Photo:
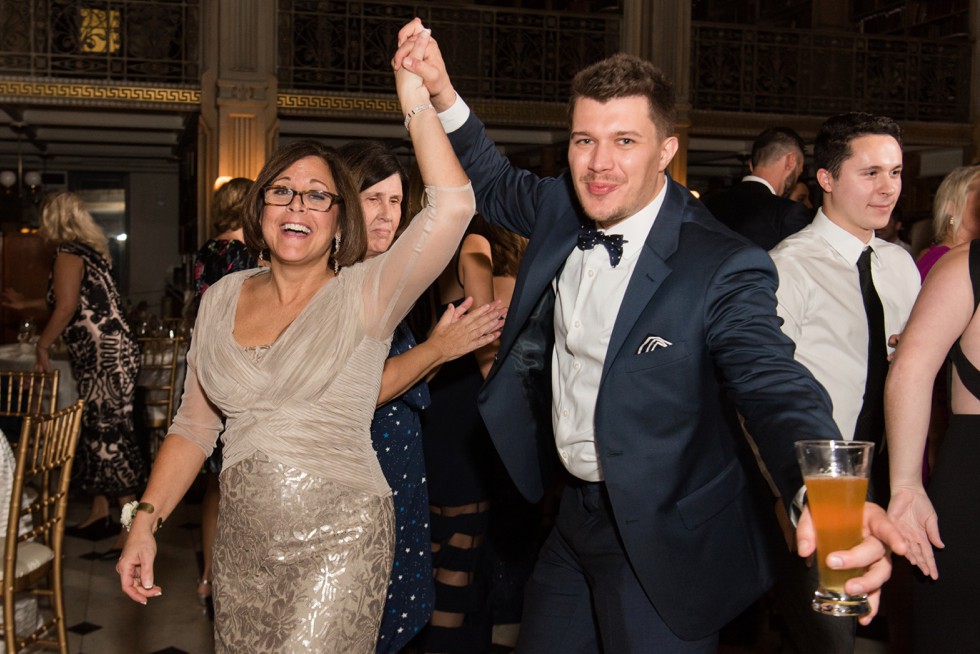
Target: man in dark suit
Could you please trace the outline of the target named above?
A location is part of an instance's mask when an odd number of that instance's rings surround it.
[[[556,449],[569,481],[558,515],[527,589],[518,651],[531,654],[593,652],[716,652],[718,630],[770,586],[768,508],[753,495],[729,401],[741,410],[784,497],[794,498],[802,484],[793,449],[795,439],[838,437],[825,391],[793,357],[793,344],[781,333],[775,311],[776,274],[766,253],[726,230],[685,190],[664,173],[676,149],[673,88],[655,67],[634,57],[619,54],[581,72],[573,84],[568,174],[548,180],[513,167],[486,136],[482,125],[455,93],[434,40],[421,61],[407,57],[423,27],[417,19],[402,29],[394,62],[420,74],[431,93],[432,107],[439,111],[457,153],[473,182],[482,216],[529,237],[497,358],[481,394],[481,411],[501,457],[519,489],[532,501],[542,496]],[[835,568],[871,567],[861,578],[849,580],[848,591],[872,591],[872,605],[891,568],[881,542],[871,536],[855,549],[833,555]],[[905,546],[878,506],[866,511],[867,526],[899,551]],[[813,530],[805,510],[797,534],[800,554],[813,552]]]
[[[768,251],[786,237],[798,231],[811,222],[813,213],[803,205],[787,198],[802,173],[804,164],[804,143],[794,130],[782,126],[764,130],[753,143],[750,165],[750,174],[729,190],[705,199],[705,204],[719,221]]]

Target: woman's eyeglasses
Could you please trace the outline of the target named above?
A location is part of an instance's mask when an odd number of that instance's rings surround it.
[[[308,210],[323,212],[330,210],[334,204],[340,204],[343,200],[341,196],[324,190],[315,190],[299,191],[283,186],[270,186],[263,189],[263,197],[265,205],[287,206],[292,203],[294,196],[299,195],[302,203]]]

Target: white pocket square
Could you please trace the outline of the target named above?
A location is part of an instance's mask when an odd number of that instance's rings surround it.
[[[651,352],[660,347],[666,348],[672,345],[672,343],[659,336],[648,335],[636,352],[638,354],[642,354]]]

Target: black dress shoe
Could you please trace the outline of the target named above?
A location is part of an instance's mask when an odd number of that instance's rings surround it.
[[[95,521],[84,527],[77,526],[70,526],[65,528],[65,534],[69,536],[94,541],[102,540],[111,536],[117,536],[120,532],[120,525],[113,523],[109,516],[104,519]]]
[[[116,548],[112,548],[100,553],[99,554],[98,559],[102,561],[107,561],[114,562],[118,561],[122,553],[122,549]]]

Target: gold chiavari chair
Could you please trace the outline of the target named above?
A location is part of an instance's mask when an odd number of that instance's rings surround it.
[[[180,336],[174,337],[144,337],[139,339],[142,353],[141,370],[139,378],[139,385],[143,391],[145,414],[145,424],[148,431],[148,442],[152,461],[169,427],[174,414],[178,379],[177,374],[186,352],[186,340]]]
[[[44,373],[21,371],[0,370],[0,416],[23,416],[53,411],[56,407],[60,371],[56,369],[49,373]]]
[[[78,400],[75,404],[52,414],[25,415],[16,452],[16,464],[3,549],[4,557],[2,584],[3,616],[2,632],[8,654],[14,654],[35,643],[57,648],[61,654],[68,654],[63,591],[63,540],[72,462],[81,427],[83,400]],[[18,635],[15,617],[15,594],[25,592],[48,599],[49,610],[43,613],[38,626],[25,635]],[[31,516],[31,527],[25,531],[21,528],[24,516]]]

